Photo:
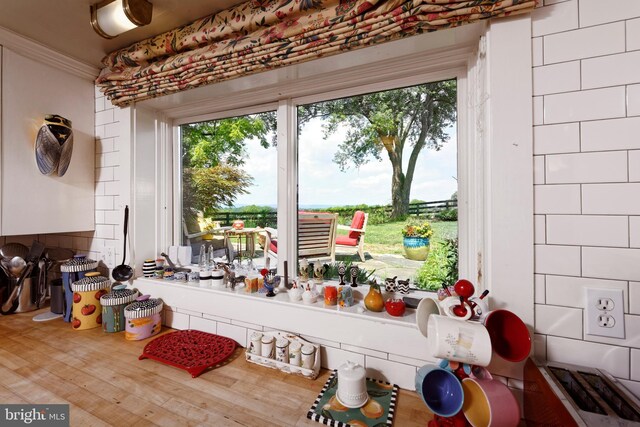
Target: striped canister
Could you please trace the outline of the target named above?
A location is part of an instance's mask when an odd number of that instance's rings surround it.
[[[127,289],[126,285],[123,284],[113,285],[111,292],[102,296],[100,300],[102,307],[102,325],[103,331],[109,333],[125,331],[125,323],[124,308],[138,297],[139,293],[136,289]],[[155,260],[154,265],[155,268]]]
[[[163,307],[163,302],[159,299],[150,298],[149,294],[137,297],[136,301],[126,306],[124,310],[124,314],[126,319],[125,336],[126,340],[141,340],[157,334],[161,331],[161,314]]]
[[[146,259],[144,261],[142,269],[144,278],[145,277],[154,277],[155,275],[156,265],[156,261],[153,259]]]
[[[102,310],[100,298],[109,291],[111,284],[108,278],[100,276],[98,272],[85,273],[85,277],[72,283],[71,286],[73,293],[72,327],[77,330],[81,330],[99,327],[102,322]]]

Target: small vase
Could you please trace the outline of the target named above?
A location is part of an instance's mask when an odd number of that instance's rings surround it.
[[[403,238],[404,251],[407,259],[421,261],[425,261],[429,254],[430,246],[430,242],[429,238],[423,237],[412,236],[408,236]]]
[[[381,293],[379,285],[375,282],[371,282],[369,291],[365,297],[364,300],[365,307],[370,311],[377,312],[382,312],[384,309],[384,300]]]

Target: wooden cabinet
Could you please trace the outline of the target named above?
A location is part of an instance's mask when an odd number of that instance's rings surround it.
[[[94,230],[94,219],[95,129],[94,124],[95,116],[94,87],[93,82],[51,66],[20,55],[6,48],[0,48],[2,58],[1,75],[0,172],[1,203],[0,212],[0,236],[85,231]],[[64,176],[47,176],[40,173],[35,160],[35,141],[37,133],[46,114],[58,114],[72,121],[74,136],[73,154],[69,168]]]

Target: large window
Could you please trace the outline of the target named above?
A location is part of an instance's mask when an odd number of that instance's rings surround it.
[[[444,282],[457,280],[457,197],[456,80],[443,81],[365,94],[298,106],[298,212],[328,212],[337,214],[336,245],[329,259],[355,264],[381,278],[392,277],[411,279],[418,287],[436,289]],[[411,230],[416,236],[405,239],[403,235]],[[299,229],[299,247],[305,243]]]
[[[267,112],[258,114],[238,116],[181,125],[182,226],[184,231],[182,245],[191,245],[194,263],[199,259],[201,247],[217,258],[229,255],[229,247],[246,258],[255,255],[255,230],[259,227],[275,227],[277,215],[277,155],[275,145],[275,112]],[[244,221],[243,234],[230,236],[228,228],[236,218]]]
[[[304,258],[317,263],[357,265],[365,272],[382,278],[393,277],[411,280],[417,287],[434,289],[457,279],[457,137],[456,133],[457,95],[455,79],[295,105],[297,135],[290,135],[284,146],[296,146],[297,162],[285,166],[297,171],[297,210],[289,215],[290,222],[296,222],[297,241],[284,251],[294,252],[294,262]],[[286,127],[286,118],[277,120],[275,111],[186,124],[181,126],[182,220],[184,229],[183,242],[192,246],[195,262],[201,249],[206,248],[216,256],[250,259],[254,265],[275,264],[283,252],[278,227],[278,160],[276,130]],[[241,232],[228,229],[240,221],[245,225]],[[280,206],[280,212],[291,207]]]

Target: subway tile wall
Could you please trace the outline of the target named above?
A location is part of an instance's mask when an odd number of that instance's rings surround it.
[[[535,198],[535,354],[553,361],[603,368],[621,380],[636,395],[640,395],[640,183],[640,21],[640,3],[636,0],[619,0],[605,8],[600,0],[577,0],[547,1],[533,12],[532,23],[534,134]],[[623,290],[626,339],[615,339],[586,335],[584,327],[585,288],[610,288]]]

